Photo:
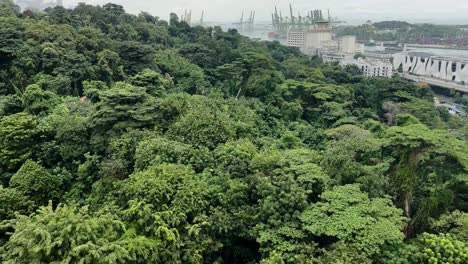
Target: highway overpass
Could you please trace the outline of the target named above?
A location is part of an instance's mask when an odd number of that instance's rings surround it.
[[[399,75],[403,78],[417,82],[423,82],[427,83],[431,85],[437,86],[449,89],[453,89],[468,94],[468,85],[462,85],[458,83],[450,81],[443,80],[431,77],[413,75],[406,73],[399,73]]]

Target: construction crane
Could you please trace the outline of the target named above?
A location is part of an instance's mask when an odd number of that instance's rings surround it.
[[[192,11],[193,10],[189,10],[189,11],[188,13],[186,9],[183,16],[182,14],[181,21],[185,22],[189,25],[191,25]]]
[[[234,23],[234,25],[238,25],[238,30],[242,31],[245,30],[251,31],[254,27],[255,17],[255,10],[251,10],[249,14],[249,16],[247,20],[244,20],[244,11],[242,11],[241,17],[239,23]]]
[[[328,20],[324,20],[323,14],[321,10],[316,10],[308,11],[306,16],[301,16],[299,11],[297,16],[294,16],[293,9],[292,5],[290,3],[289,8],[290,17],[283,17],[280,10],[278,14],[278,9],[275,5],[275,11],[272,15],[272,25],[275,31],[282,33],[286,33],[287,31],[292,29],[297,30],[307,30],[310,26],[315,24],[319,22],[329,22],[336,23],[339,21],[333,21],[328,12]]]

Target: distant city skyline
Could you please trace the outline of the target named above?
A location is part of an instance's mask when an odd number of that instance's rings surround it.
[[[166,20],[171,12],[181,15],[186,10],[192,10],[192,19],[199,19],[203,9],[205,14],[205,21],[230,22],[239,20],[242,12],[248,16],[250,10],[256,10],[256,21],[270,21],[275,6],[282,11],[284,16],[289,16],[289,4],[293,4],[294,15],[315,9],[330,10],[333,17],[338,17],[349,24],[361,24],[368,20],[374,21],[393,20],[402,20],[414,23],[459,24],[468,24],[468,5],[465,1],[455,0],[446,0],[442,1],[428,0],[350,0],[345,2],[341,0],[324,0],[320,1],[302,0],[179,0],[156,0],[150,1],[144,0],[64,0],[64,7],[73,6],[80,2],[102,5],[109,2],[115,3],[124,6],[128,12],[137,14],[141,11],[145,11]]]

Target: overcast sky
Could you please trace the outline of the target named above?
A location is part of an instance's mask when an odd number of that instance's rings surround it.
[[[468,0],[323,0],[319,1],[315,0],[80,0],[64,0],[65,6],[73,5],[79,2],[84,2],[101,5],[108,2],[116,3],[124,6],[128,12],[135,13],[146,11],[167,20],[169,12],[174,12],[180,15],[186,10],[192,10],[192,19],[198,20],[203,9],[205,13],[205,21],[238,21],[243,11],[247,13],[255,9],[257,21],[264,20],[270,20],[275,5],[285,13],[289,13],[289,2],[293,5],[296,16],[299,10],[303,15],[307,10],[320,9],[330,9],[331,15],[353,24],[361,23],[369,19],[373,21],[392,20],[405,20],[411,22],[448,23],[468,24]]]

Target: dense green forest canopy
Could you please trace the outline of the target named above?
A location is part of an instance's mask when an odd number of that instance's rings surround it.
[[[7,263],[287,263],[468,263],[468,154],[466,121],[433,106],[431,90],[398,78],[363,78],[357,68],[322,63],[320,59],[305,57],[296,49],[284,47],[277,42],[255,42],[238,34],[236,30],[223,31],[218,27],[191,27],[172,13],[168,22],[146,13],[137,15],[127,14],[122,6],[111,4],[100,6],[80,4],[73,9],[57,7],[42,11],[22,11],[9,0],[0,0],[0,263]]]
[[[467,25],[441,25],[426,23],[420,23],[413,24],[402,21],[380,21],[382,22],[369,23],[356,26],[342,26],[338,27],[338,35],[353,35],[357,36],[358,40],[370,40],[372,39],[378,41],[394,41],[429,38],[448,39],[454,40],[462,37],[466,37],[467,33],[463,30],[468,27]]]

